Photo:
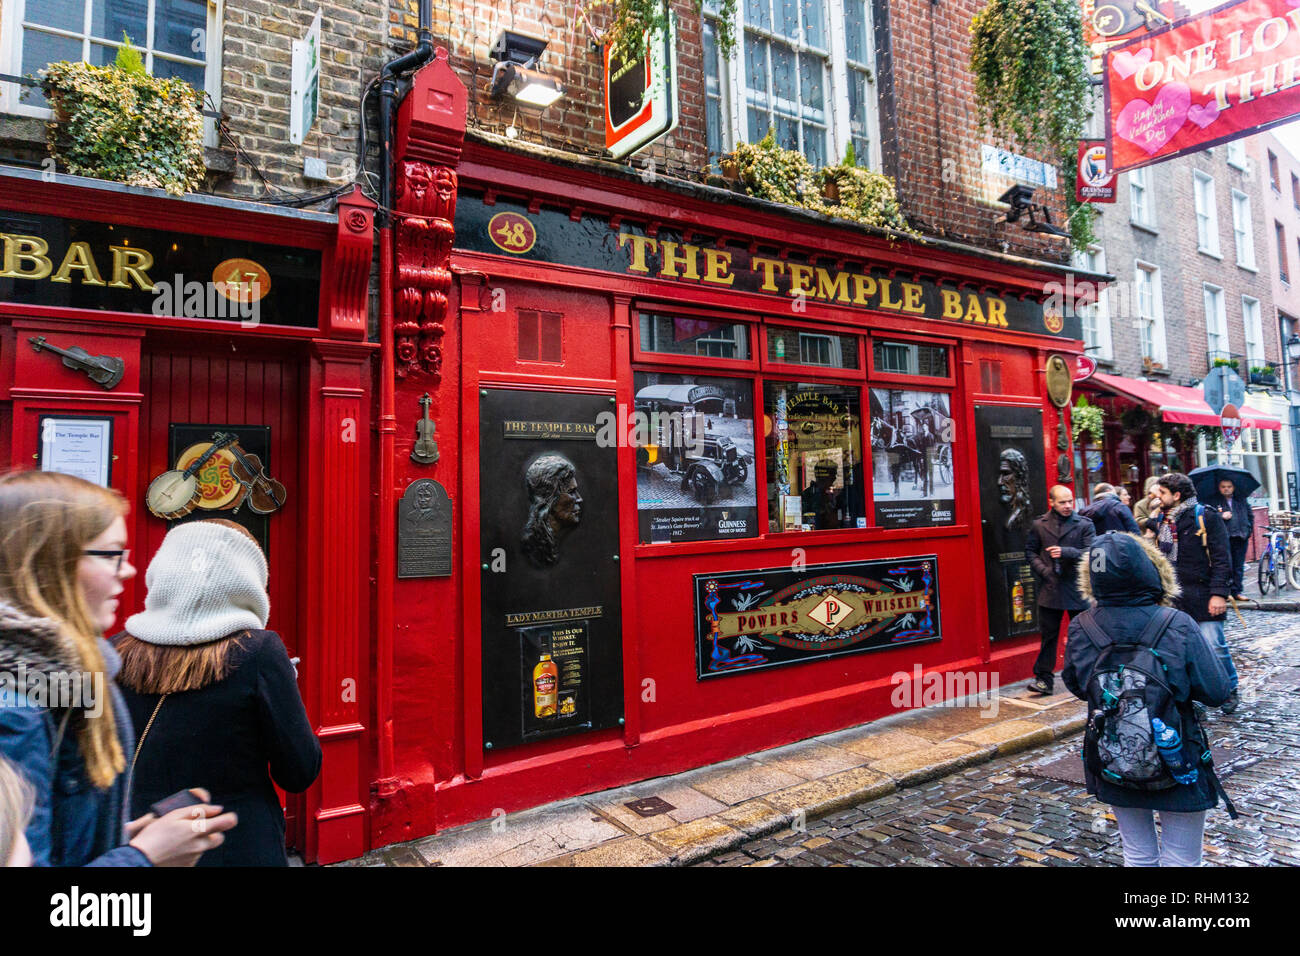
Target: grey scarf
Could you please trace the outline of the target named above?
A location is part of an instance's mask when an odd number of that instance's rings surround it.
[[[1170,511],[1162,516],[1157,538],[1159,549],[1168,557],[1171,562],[1177,562],[1178,556],[1178,535],[1176,527],[1177,520],[1188,507],[1194,507],[1197,503],[1197,497],[1193,496],[1182,501]]]

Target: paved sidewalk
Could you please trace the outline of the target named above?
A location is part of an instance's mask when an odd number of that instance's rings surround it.
[[[1021,683],[1008,688],[988,706],[937,706],[908,712],[856,727],[704,768],[478,822],[415,841],[383,848],[339,866],[638,866],[685,865],[735,848],[747,841],[1010,754],[1045,745],[1083,729],[1084,703],[1063,692],[1047,698],[1029,694]],[[646,817],[627,804],[656,799],[663,802],[641,808]]]

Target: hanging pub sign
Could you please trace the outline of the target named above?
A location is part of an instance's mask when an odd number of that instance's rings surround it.
[[[717,574],[694,574],[698,679],[941,639],[936,555],[903,558]]]
[[[1137,38],[1107,51],[1103,79],[1105,92],[1107,140],[1115,173],[1134,169],[1228,141],[1289,121],[1300,112],[1300,9],[1287,0],[1240,0]]]
[[[957,323],[986,330],[990,338],[1005,332],[1021,332],[1075,339],[1083,338],[1080,318],[1048,310],[1035,299],[976,290],[959,277],[908,277],[885,263],[844,264],[830,257],[814,258],[796,249],[763,249],[737,237],[706,237],[660,225],[651,236],[641,225],[586,212],[574,219],[567,210],[545,207],[531,212],[527,203],[493,195],[488,203],[483,194],[461,193],[456,206],[456,248],[495,255],[508,251],[521,258],[609,272],[634,278],[668,280],[682,285],[770,295],[787,304],[796,301]]]
[[[1077,153],[1076,202],[1107,203],[1116,203],[1116,175],[1110,168],[1109,152],[1104,140],[1080,140]]]
[[[1174,0],[1081,0],[1084,41],[1089,48],[1091,73],[1099,75],[1102,71],[1104,54],[1107,49],[1171,24],[1185,13],[1185,8],[1175,4]]]
[[[310,328],[318,327],[322,254],[319,250],[271,245],[254,242],[0,209],[0,298],[1,302],[231,322],[250,329],[261,324]]]
[[[678,121],[676,35],[676,19],[670,10],[668,31],[649,31],[645,36],[645,55],[636,62],[613,58],[610,44],[603,51],[605,107],[606,148],[616,159],[628,156],[676,128]]]
[[[1074,382],[1080,382],[1086,380],[1096,373],[1098,366],[1097,360],[1081,353],[1074,356],[1074,362],[1072,372],[1072,377]]]

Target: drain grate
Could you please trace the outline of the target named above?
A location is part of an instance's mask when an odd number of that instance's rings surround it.
[[[663,814],[676,809],[676,808],[658,796],[639,799],[626,803],[625,806],[642,817],[648,818]]]

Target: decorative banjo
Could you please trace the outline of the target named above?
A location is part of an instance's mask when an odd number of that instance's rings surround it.
[[[184,470],[171,470],[160,475],[152,481],[146,493],[145,502],[149,511],[158,517],[167,520],[175,520],[191,513],[199,503],[201,492],[196,474],[215,454],[235,441],[237,436],[218,432],[213,434],[213,445]]]

